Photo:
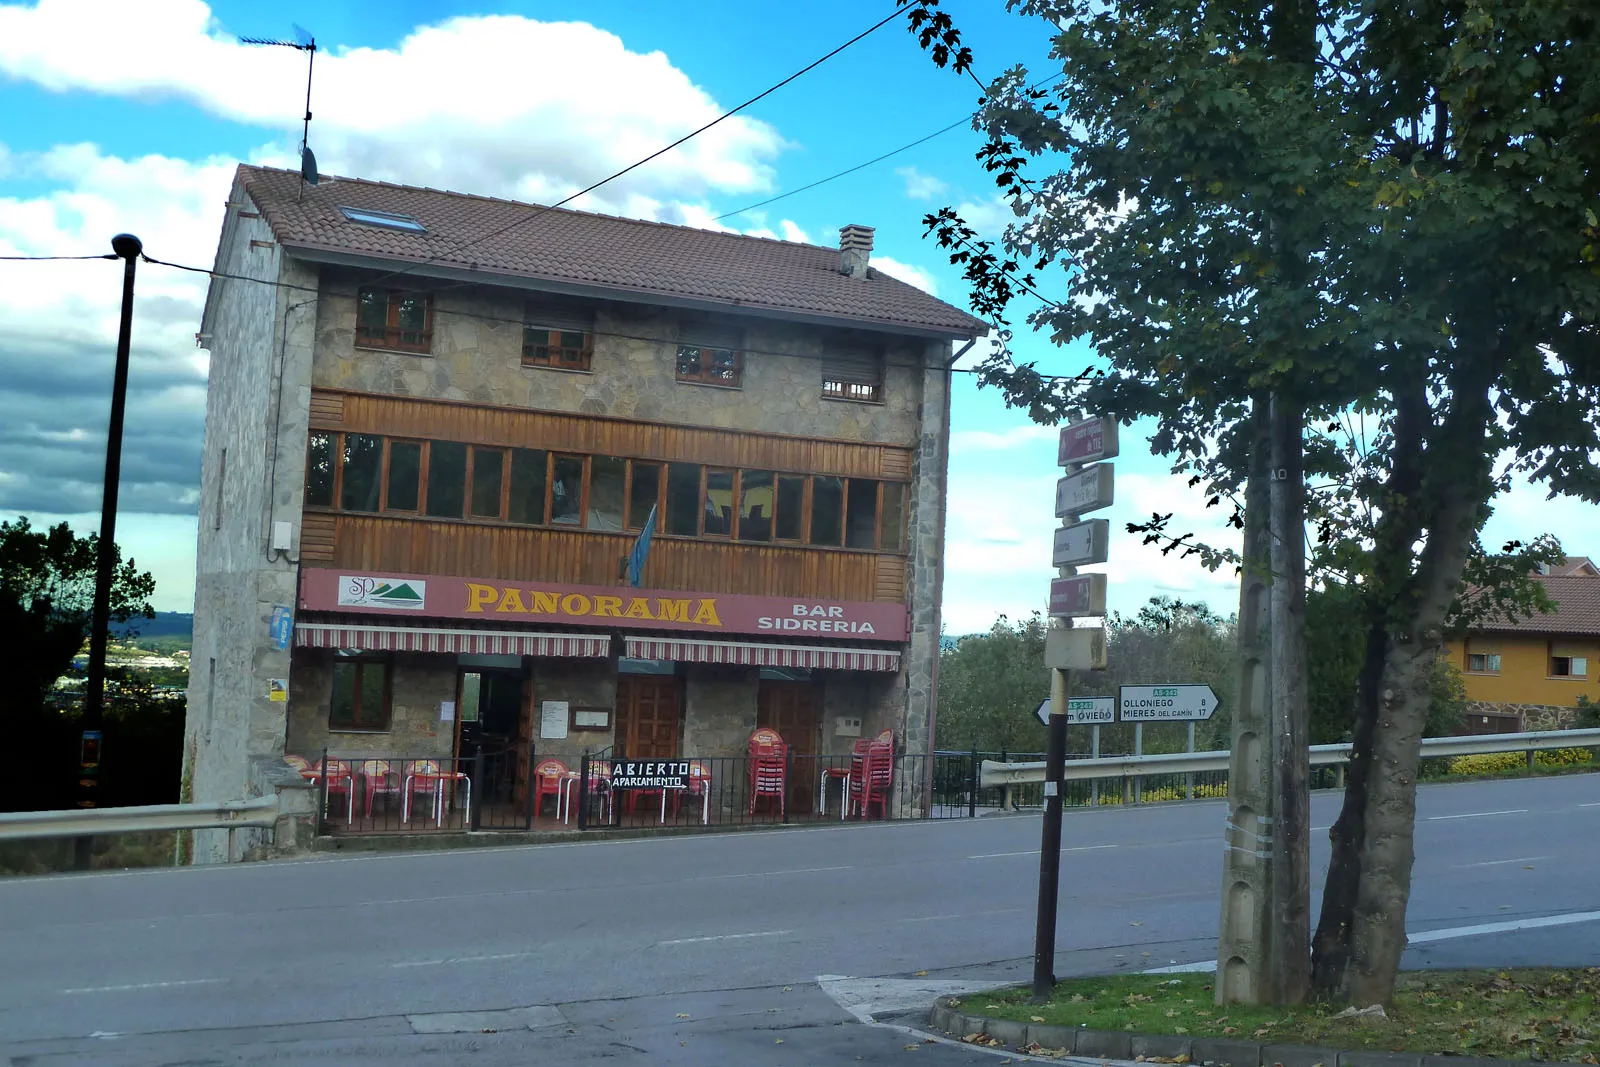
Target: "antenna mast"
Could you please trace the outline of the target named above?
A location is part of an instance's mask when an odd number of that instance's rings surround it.
[[[291,41],[243,37],[238,38],[241,43],[257,45],[287,47],[306,52],[308,56],[308,68],[306,98],[301,153],[301,182],[299,199],[303,199],[305,184],[318,184],[318,175],[315,158],[309,146],[309,125],[312,118],[311,99],[314,62],[317,46],[313,35],[298,25],[291,24],[296,39]]]

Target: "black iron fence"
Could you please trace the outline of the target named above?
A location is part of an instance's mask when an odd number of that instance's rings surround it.
[[[979,782],[982,761],[1042,761],[1044,753],[975,750],[893,755],[886,767],[871,768],[858,756],[789,754],[778,764],[752,756],[687,757],[668,760],[631,760],[609,748],[585,754],[571,767],[540,759],[531,742],[459,756],[370,756],[325,751],[305,772],[319,790],[319,833],[341,834],[556,830],[780,824],[798,822],[969,818],[996,812],[1038,809],[1043,806],[1043,783],[984,788]],[[1225,771],[1064,782],[1063,799],[1067,807],[1089,807],[1223,797],[1227,791]],[[1071,753],[1068,760],[1090,758],[1087,753]],[[629,770],[668,773],[628,774]]]

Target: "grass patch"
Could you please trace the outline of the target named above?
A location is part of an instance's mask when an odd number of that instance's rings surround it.
[[[1284,1008],[1214,1004],[1212,975],[1114,975],[1061,981],[1048,1005],[1030,1005],[1028,988],[964,998],[963,1011],[994,1017],[1093,1029],[1323,1046],[1341,1049],[1464,1055],[1597,1064],[1600,1056],[1600,967],[1580,970],[1518,970],[1458,972],[1409,972],[1402,975],[1386,1020],[1333,1019],[1339,1009],[1315,1004]]]

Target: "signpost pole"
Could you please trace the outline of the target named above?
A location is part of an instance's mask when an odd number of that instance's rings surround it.
[[[1101,747],[1101,726],[1096,724],[1092,727],[1091,744],[1091,756],[1096,759],[1100,757]],[[1099,778],[1091,779],[1091,805],[1097,808],[1099,804]]]
[[[1064,772],[1068,693],[1069,684],[1066,670],[1053,669],[1051,673],[1051,708],[1049,719],[1044,788],[1044,807],[1032,993],[1035,1003],[1048,1000],[1055,982],[1054,967],[1062,818],[1062,800],[1060,789]]]

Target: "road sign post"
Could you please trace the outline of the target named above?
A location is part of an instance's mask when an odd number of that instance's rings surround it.
[[[1072,618],[1105,614],[1105,575],[1077,575],[1075,567],[1107,561],[1110,522],[1104,519],[1079,522],[1079,515],[1108,506],[1113,500],[1113,468],[1099,461],[1118,455],[1117,422],[1113,419],[1077,420],[1059,431],[1058,464],[1068,469],[1056,488],[1055,515],[1065,521],[1055,534],[1051,562],[1060,572],[1051,585],[1048,609],[1054,625],[1046,633],[1045,663],[1051,670],[1051,696],[1036,712],[1048,728],[1038,903],[1032,992],[1036,1003],[1048,999],[1054,985],[1054,955],[1059,887],[1063,778],[1068,720],[1095,723],[1110,721],[1111,710],[1096,700],[1071,702],[1068,670],[1106,667],[1105,632],[1103,628],[1072,629]]]

